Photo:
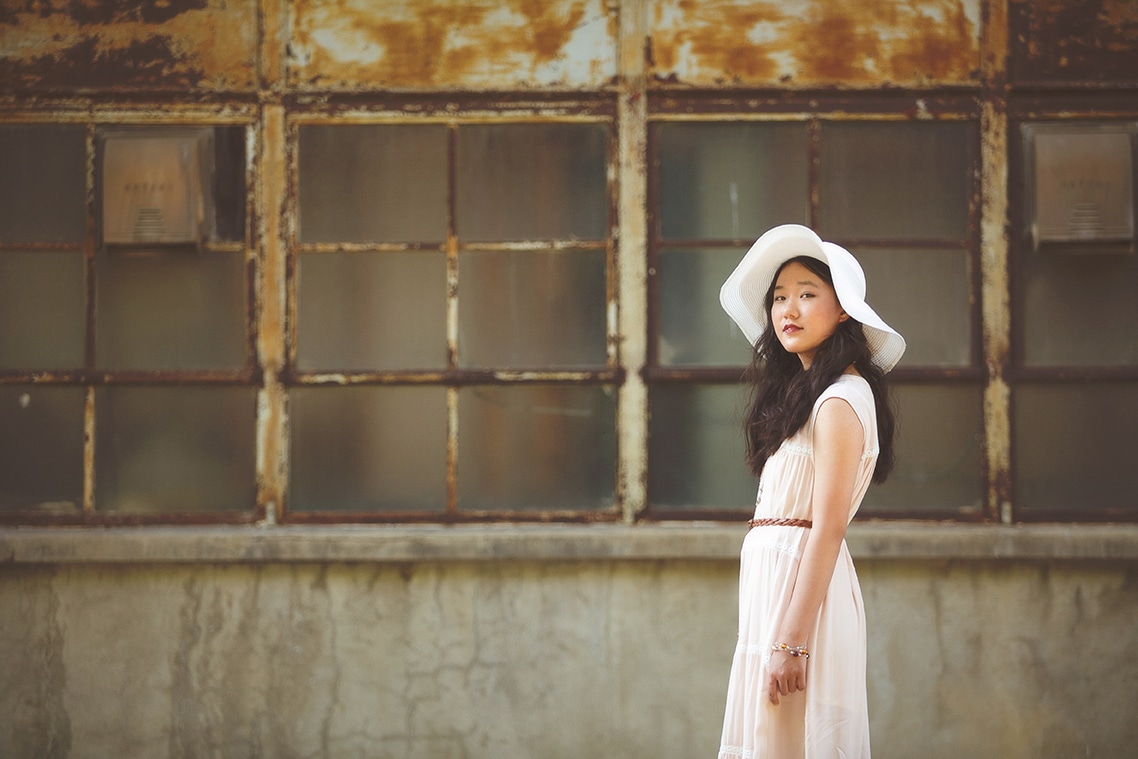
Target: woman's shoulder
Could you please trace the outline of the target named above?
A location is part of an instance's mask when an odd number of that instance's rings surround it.
[[[872,390],[868,381],[858,373],[845,373],[838,376],[821,394],[820,398],[831,397],[843,397],[863,395],[867,395],[872,398]]]
[[[814,411],[816,413],[821,404],[832,398],[840,398],[850,404],[859,416],[873,416],[875,403],[871,387],[866,379],[859,374],[847,373],[841,375],[822,392],[815,404]]]

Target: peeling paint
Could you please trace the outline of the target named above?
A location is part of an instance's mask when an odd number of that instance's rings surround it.
[[[176,3],[153,1],[129,5],[109,0],[81,3],[55,1],[51,2],[25,2],[15,9],[9,5],[0,21],[0,81],[4,82],[2,91],[109,90],[181,90],[189,88],[220,90],[251,90],[256,86],[257,0],[194,0]]]
[[[651,33],[652,74],[656,79],[687,85],[812,86],[832,84],[860,86],[976,84],[979,67],[980,0],[861,0],[855,3],[834,3],[827,0],[801,0],[739,3],[735,0],[666,0],[655,5]]]
[[[1138,82],[1138,66],[1134,52],[1138,44],[1138,3],[1133,0],[1012,0],[1009,5],[1010,43],[1010,80],[1016,82],[1061,81],[1099,84],[1105,82]]]
[[[530,88],[541,87],[596,88],[616,77],[616,12],[601,0],[479,0],[457,4],[448,0],[401,0],[385,3],[381,14],[369,0],[338,0],[326,3],[302,3],[294,6],[292,16],[290,83],[299,89],[454,88]]]

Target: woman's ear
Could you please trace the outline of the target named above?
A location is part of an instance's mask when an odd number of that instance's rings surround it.
[[[848,320],[850,318],[848,314],[844,311],[842,311],[839,316],[839,322],[844,322]]]

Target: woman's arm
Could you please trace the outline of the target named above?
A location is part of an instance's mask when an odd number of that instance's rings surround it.
[[[777,641],[792,646],[809,645],[808,638],[815,626],[820,607],[827,591],[848,523],[849,511],[863,449],[863,431],[861,423],[851,406],[839,397],[823,401],[817,413],[813,434],[815,477],[812,498],[812,527],[806,542],[790,601],[778,632]],[[772,652],[768,698],[775,704],[779,704],[779,696],[806,689],[806,659],[786,652]]]

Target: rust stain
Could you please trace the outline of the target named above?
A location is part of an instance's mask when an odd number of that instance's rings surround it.
[[[749,43],[748,33],[762,26],[778,27],[793,18],[782,11],[777,3],[755,4],[743,6],[721,0],[679,0],[672,12],[662,3],[656,10],[657,26],[671,26],[669,30],[658,30],[652,36],[653,65],[658,71],[673,72],[687,60],[721,79],[744,80],[768,80],[776,78],[778,64],[770,46]],[[665,20],[671,14],[676,23],[666,24]]]
[[[522,84],[598,85],[615,74],[616,24],[613,11],[600,0],[512,0],[457,3],[446,0],[405,0],[385,4],[381,13],[365,0],[337,0],[326,4],[306,4],[295,6],[291,34],[293,54],[290,83],[303,87],[368,88],[380,87],[427,88],[470,86],[513,87]]]
[[[1138,82],[1138,2],[1132,0],[1013,0],[1009,6],[1010,45],[1009,50],[1009,73],[1012,81],[1113,82]]]
[[[979,0],[865,0],[840,4],[825,0],[803,0],[797,3],[775,2],[739,4],[730,0],[674,0],[656,5],[652,30],[653,74],[659,79],[695,85],[736,84],[759,85],[789,84],[812,85],[879,86],[883,84],[975,83],[979,74]]]
[[[6,7],[0,34],[0,75],[4,91],[75,89],[118,90],[166,90],[192,88],[228,90],[251,90],[256,83],[257,0],[191,0],[175,2],[161,0],[132,4],[104,0],[83,3],[58,0],[51,2],[24,2],[19,8]]]

